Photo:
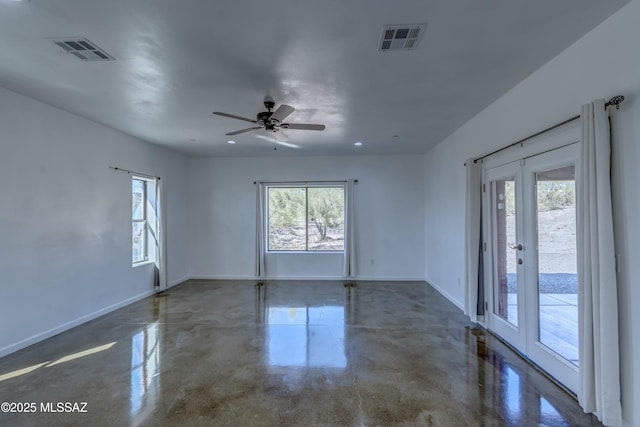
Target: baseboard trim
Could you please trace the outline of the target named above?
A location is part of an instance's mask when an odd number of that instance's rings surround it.
[[[348,280],[363,281],[389,281],[410,282],[414,282],[416,281],[421,282],[425,282],[424,277],[411,277],[385,276],[379,277],[381,276],[357,276],[355,277],[347,278]]]
[[[187,280],[263,280],[266,278],[260,278],[256,276],[234,275],[192,275],[188,276]]]
[[[199,275],[188,277],[192,280],[227,280],[231,281],[236,280],[251,280],[255,281],[262,280],[307,280],[324,281],[351,280],[340,276],[265,276],[261,277],[255,276],[212,275],[211,275]]]
[[[179,279],[171,282],[168,284],[167,289],[178,285],[183,283],[190,279],[190,277],[189,276],[185,276]]]
[[[427,279],[426,278],[426,283],[428,284],[436,290],[443,296],[462,311],[464,312],[464,305],[462,304],[458,301],[441,287],[437,285],[434,281]]]
[[[418,281],[423,282],[426,280],[422,277],[402,277],[358,276],[354,277],[334,276],[271,276],[259,277],[255,276],[215,275],[193,275],[184,280],[270,280],[303,280],[326,281],[408,281]]]
[[[266,277],[257,278],[255,279],[266,280],[282,280],[286,281],[289,280],[312,281],[335,281],[350,280],[340,276],[264,276]]]
[[[145,298],[154,294],[156,290],[150,290],[106,307],[55,327],[4,347],[0,349],[0,358],[22,349],[56,335],[106,314]]]

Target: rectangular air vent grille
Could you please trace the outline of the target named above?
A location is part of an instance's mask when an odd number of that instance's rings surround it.
[[[85,38],[81,37],[68,37],[66,38],[62,38],[48,39],[53,43],[64,50],[66,52],[84,61],[112,61],[116,59]]]
[[[426,28],[426,23],[420,24],[390,25],[385,25],[382,30],[379,46],[379,51],[383,52],[401,50],[411,50],[416,48]]]

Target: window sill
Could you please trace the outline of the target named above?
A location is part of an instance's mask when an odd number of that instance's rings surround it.
[[[132,264],[132,268],[140,267],[143,266],[151,264],[153,264],[156,262],[153,260],[146,260],[148,261],[143,261],[134,263]]]
[[[266,251],[265,254],[338,254],[342,255],[346,252],[344,250],[334,251],[323,251],[319,250],[317,251]]]

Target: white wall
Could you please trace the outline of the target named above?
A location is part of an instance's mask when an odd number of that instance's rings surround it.
[[[148,294],[153,290],[153,265],[131,268],[131,187],[129,174],[108,169],[111,165],[164,176],[167,188],[168,282],[175,283],[188,275],[185,248],[187,164],[185,157],[130,137],[111,129],[7,90],[0,90],[0,357]]]
[[[297,181],[358,179],[354,196],[358,278],[383,279],[424,279],[424,175],[422,158],[412,156],[278,157],[276,152],[272,158],[214,158],[190,160],[189,199],[190,274],[195,277],[221,277],[240,278],[255,277],[255,265],[256,190],[253,181]],[[342,276],[342,257],[334,254],[270,254],[267,260],[267,276],[283,278],[334,278]]]
[[[636,362],[640,357],[640,334],[634,331],[635,307],[640,306],[640,262],[640,249],[638,243],[640,239],[640,174],[637,170],[640,163],[640,43],[640,0],[635,0],[540,69],[459,129],[425,156],[426,190],[426,226],[425,275],[428,280],[460,305],[464,303],[463,286],[458,284],[457,277],[464,277],[464,219],[465,171],[463,165],[466,158],[482,155],[579,113],[581,105],[597,98],[607,98],[621,93],[627,98],[619,111],[613,111],[613,164],[614,214],[617,251],[621,257],[619,280],[621,363],[622,371],[623,415],[627,425],[640,425],[640,368]]]

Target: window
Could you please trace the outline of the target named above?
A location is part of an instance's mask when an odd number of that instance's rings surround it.
[[[282,187],[267,187],[268,216],[267,221],[268,251],[344,251],[345,193],[344,186],[294,186]]]
[[[132,178],[132,260],[133,264],[148,261],[148,245],[147,230],[148,226],[147,215],[147,181],[139,178]]]

